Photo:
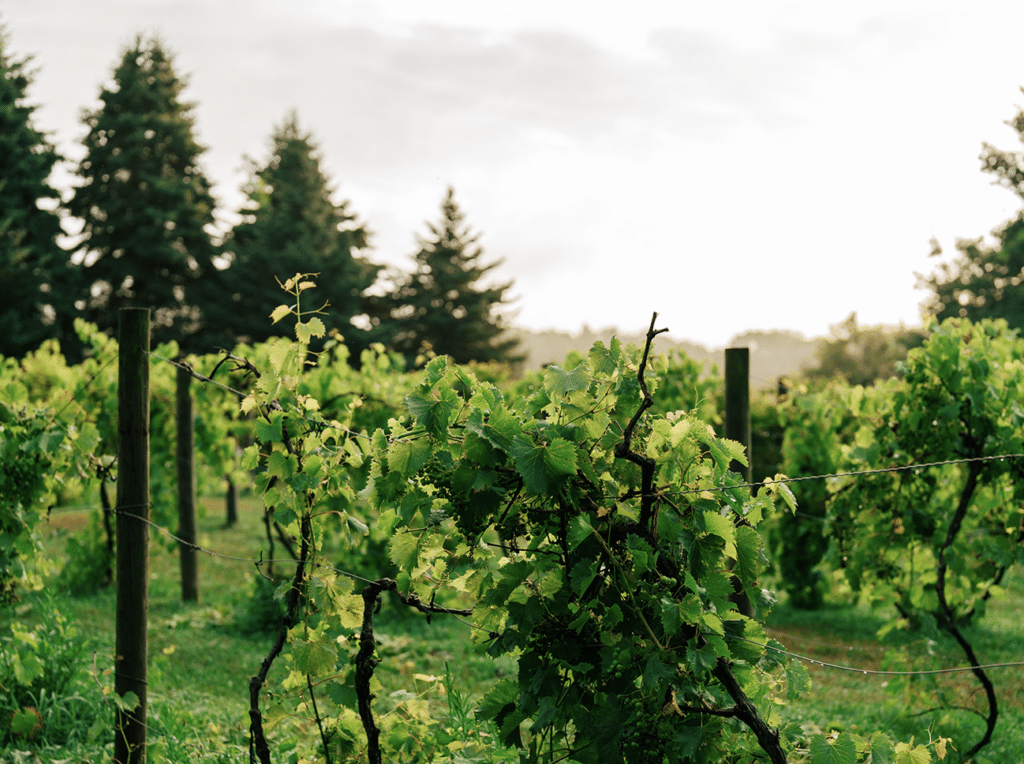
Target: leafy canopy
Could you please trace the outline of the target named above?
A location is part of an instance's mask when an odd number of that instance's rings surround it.
[[[125,49],[109,84],[100,90],[101,107],[83,116],[89,130],[83,141],[86,153],[76,171],[81,181],[68,205],[71,214],[82,220],[81,249],[75,259],[83,283],[76,306],[103,330],[114,332],[120,307],[152,307],[153,338],[157,342],[175,339],[188,348],[202,328],[203,276],[212,273],[217,250],[209,233],[214,230],[214,200],[198,162],[204,150],[195,140],[192,104],[180,100],[185,84],[176,74],[172,60],[159,39],[138,37]]]

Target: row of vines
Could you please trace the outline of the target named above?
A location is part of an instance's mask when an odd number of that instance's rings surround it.
[[[151,350],[151,522],[175,526],[174,361],[195,373],[197,470],[201,492],[221,493],[229,482],[263,498],[269,567],[285,612],[248,687],[251,759],[275,762],[275,742],[264,721],[276,712],[266,688],[283,685],[312,726],[306,752],[311,760],[427,761],[441,754],[422,748],[414,712],[381,724],[373,702],[379,691],[375,617],[385,599],[427,618],[458,617],[470,622],[478,652],[515,661],[517,675],[495,681],[476,708],[477,718],[493,722],[500,742],[529,762],[924,762],[947,756],[946,740],[896,742],[883,732],[807,736],[786,718],[786,701],[809,689],[808,673],[762,627],[779,588],[799,607],[845,598],[891,614],[891,627],[951,633],[987,694],[984,737],[953,742],[966,761],[997,735],[998,697],[962,626],[983,614],[1011,567],[1024,561],[1024,342],[1000,323],[945,322],[909,357],[899,378],[868,388],[833,385],[753,402],[755,486],[728,468],[748,461],[743,445],[720,437],[722,380],[682,355],[655,354],[655,319],[643,348],[598,343],[586,354],[512,382],[496,367],[460,367],[436,357],[413,373],[379,350],[351,360],[336,337],[317,355],[308,348],[323,324],[299,306],[312,281],[296,277],[285,284],[293,300],[273,317],[295,323],[294,336],[214,356],[180,358],[173,344]],[[116,478],[117,343],[84,323],[77,327],[92,352],[83,364],[69,368],[53,343],[17,362],[4,359],[0,400],[0,585],[6,602],[53,580],[72,592],[92,590],[111,580],[114,545],[108,489]],[[40,553],[43,522],[50,508],[98,502],[104,507],[72,544],[60,571]],[[941,461],[940,467],[893,469]]]

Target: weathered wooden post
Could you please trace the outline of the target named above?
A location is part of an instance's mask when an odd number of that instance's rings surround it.
[[[198,570],[198,555],[195,547],[196,539],[196,482],[194,458],[194,405],[190,391],[191,375],[187,369],[178,366],[176,381],[176,450],[179,524],[177,534],[180,540],[179,547],[182,601],[199,602]]]
[[[743,475],[747,483],[752,482],[751,424],[750,415],[749,348],[726,348],[725,353],[725,437],[737,441],[744,446],[749,464],[745,467],[736,461],[731,462],[730,469]]]
[[[751,444],[750,398],[749,370],[749,348],[726,348],[725,353],[725,437],[743,444],[748,463],[746,467],[734,460],[730,465],[730,470],[743,475],[746,483],[751,483],[753,458]],[[754,615],[752,605],[748,597],[741,589],[737,590],[731,599],[737,606],[740,612],[749,617]]]
[[[118,473],[116,497],[117,511],[116,604],[114,688],[121,701],[115,711],[114,760],[116,764],[144,764],[146,756],[147,658],[149,530],[149,355],[150,313],[148,309],[126,308],[120,310],[118,396]]]
[[[226,527],[232,527],[238,523],[238,495],[237,488],[232,478],[229,475],[226,479],[227,483],[226,502]]]

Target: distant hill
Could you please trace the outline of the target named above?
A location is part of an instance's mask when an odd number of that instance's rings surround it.
[[[799,375],[805,367],[815,366],[817,362],[815,356],[820,339],[808,339],[798,332],[780,330],[745,332],[734,337],[727,347],[746,347],[750,348],[752,386],[756,388],[774,389],[779,377]],[[625,344],[632,343],[641,348],[646,337],[639,333],[632,334],[619,332],[614,328],[595,330],[585,326],[581,331],[573,334],[553,330],[539,331],[517,328],[511,332],[519,337],[521,350],[526,354],[525,370],[541,369],[546,364],[561,363],[570,351],[586,352],[599,340],[607,345],[613,335]],[[691,358],[715,365],[722,371],[724,364],[724,348],[709,349],[704,345],[663,334],[658,336],[654,344],[655,353],[678,348]]]

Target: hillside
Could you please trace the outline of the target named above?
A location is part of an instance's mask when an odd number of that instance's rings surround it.
[[[779,330],[763,331],[758,330],[745,332],[733,338],[728,347],[749,347],[751,355],[751,378],[753,386],[759,388],[774,388],[779,377],[799,374],[804,367],[816,365],[815,353],[820,339],[808,339],[795,332]],[[521,342],[521,349],[528,355],[524,367],[529,370],[541,368],[546,364],[560,363],[572,349],[585,353],[598,339],[607,345],[612,336],[616,336],[624,343],[631,343],[641,346],[644,340],[643,334],[620,333],[614,328],[595,330],[585,326],[581,331],[573,334],[553,330],[539,331],[518,328],[514,330]],[[655,342],[655,351],[660,352],[671,349],[681,350],[694,359],[717,365],[720,371],[724,363],[724,348],[710,349],[701,344],[675,338],[667,334],[658,336]]]

